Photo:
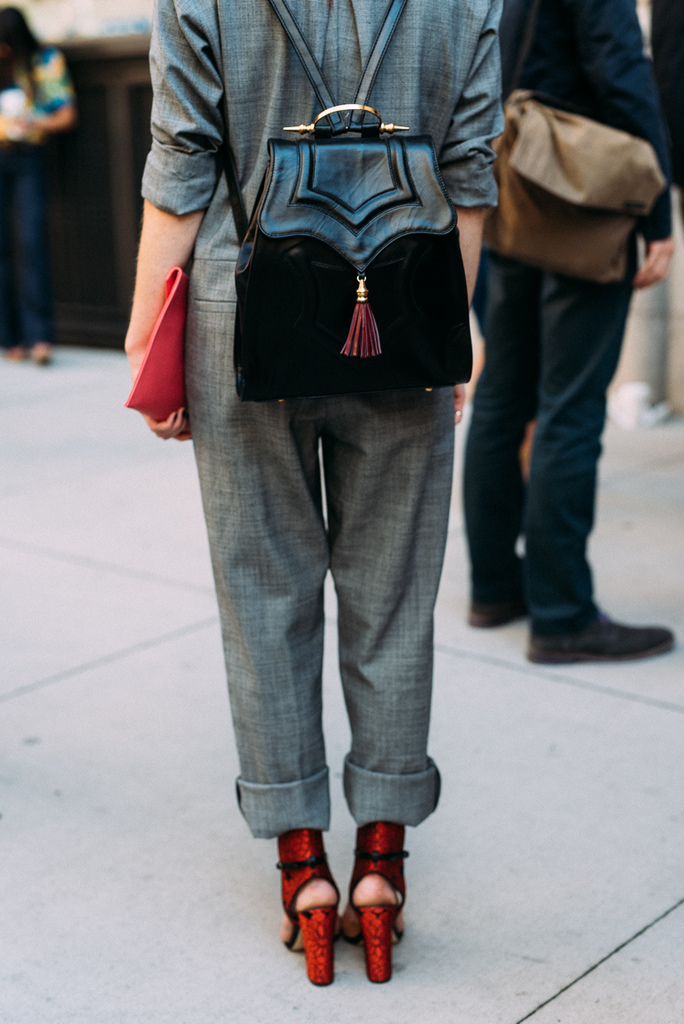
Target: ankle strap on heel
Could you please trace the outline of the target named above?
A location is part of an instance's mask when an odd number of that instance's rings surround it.
[[[296,829],[278,836],[278,850],[280,859],[276,866],[282,873],[282,902],[286,913],[296,924],[297,918],[292,909],[299,890],[309,881],[314,878],[322,879],[331,883],[339,896],[339,892],[329,869],[321,831],[312,829]]]
[[[403,850],[392,853],[385,853],[376,850],[370,851],[366,851],[359,849],[355,849],[354,853],[357,858],[369,860],[375,863],[382,861],[387,861],[404,860],[410,856],[409,851]]]
[[[324,853],[317,856],[313,855],[303,860],[286,862],[279,862],[275,865],[277,869],[287,871],[307,868],[313,868],[323,864],[327,864],[327,854]]]
[[[385,878],[399,894],[403,905],[406,890],[403,869],[403,862],[410,854],[403,849],[405,830],[403,825],[387,822],[374,822],[358,828],[354,868],[350,885],[350,896],[362,877],[369,874],[378,874]]]

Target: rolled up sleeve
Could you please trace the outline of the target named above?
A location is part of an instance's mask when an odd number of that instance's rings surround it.
[[[455,204],[468,207],[480,206],[485,207],[496,206],[497,190],[492,169],[495,156],[491,142],[503,132],[503,117],[501,103],[501,75],[498,30],[503,0],[492,0],[478,39],[464,88],[453,115],[449,131],[441,151],[439,162],[444,182]]]
[[[154,206],[166,212],[179,215],[208,208],[216,187],[218,172],[217,152],[222,143],[224,124],[222,113],[223,89],[219,67],[220,45],[214,5],[193,3],[189,0],[156,0],[150,55],[150,66],[154,95],[151,126],[153,140],[143,176],[142,195]]]

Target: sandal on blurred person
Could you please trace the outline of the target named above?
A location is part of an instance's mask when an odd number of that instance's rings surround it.
[[[31,346],[29,354],[32,362],[37,365],[42,366],[48,365],[52,362],[53,354],[53,346],[46,342],[37,342]]]
[[[27,354],[25,349],[21,346],[14,346],[4,350],[3,354],[5,359],[16,362],[25,360]]]

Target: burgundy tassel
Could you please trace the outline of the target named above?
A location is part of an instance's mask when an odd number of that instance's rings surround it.
[[[368,300],[368,291],[365,277],[356,277],[359,284],[357,291],[357,300],[348,336],[341,353],[348,356],[365,358],[381,354],[380,338],[376,321]]]

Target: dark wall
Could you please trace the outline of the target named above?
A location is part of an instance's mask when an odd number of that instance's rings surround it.
[[[148,37],[134,37],[63,46],[77,90],[79,121],[76,130],[53,140],[48,147],[50,183],[50,240],[58,343],[122,348],[133,289],[137,244],[142,207],[140,188],[145,159],[151,142],[149,127],[152,97],[147,59]]]

